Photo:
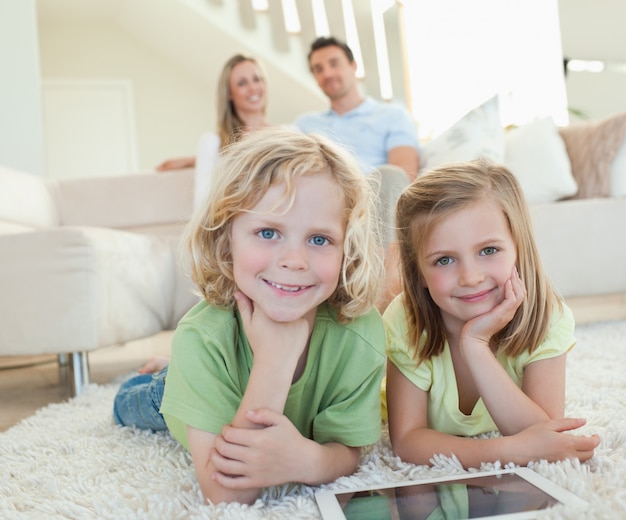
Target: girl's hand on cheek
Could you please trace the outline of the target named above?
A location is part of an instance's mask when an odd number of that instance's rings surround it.
[[[303,318],[290,322],[278,322],[271,319],[242,292],[238,291],[235,296],[242,319],[244,329],[250,345],[257,359],[267,354],[271,359],[291,358],[297,360],[304,351],[310,334],[310,329],[307,321]]]
[[[513,318],[517,310],[526,296],[526,290],[515,266],[512,271],[511,276],[505,283],[504,288],[504,298],[502,302],[494,307],[492,310],[465,323],[461,332],[462,344],[473,340],[488,344],[491,337],[507,325]]]

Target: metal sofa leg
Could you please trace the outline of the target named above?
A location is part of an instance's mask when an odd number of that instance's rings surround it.
[[[84,352],[74,352],[68,355],[71,356],[69,367],[69,373],[67,379],[67,381],[69,388],[71,396],[77,396],[81,394],[85,385],[89,384],[89,375],[88,354],[85,350]]]

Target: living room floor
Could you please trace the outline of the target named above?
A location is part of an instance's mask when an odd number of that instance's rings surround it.
[[[0,432],[6,430],[23,419],[33,414],[36,410],[49,404],[65,401],[70,397],[69,387],[62,380],[56,355],[22,356],[0,357],[0,394],[3,398],[0,402]],[[152,357],[162,355],[169,356],[172,331],[166,331],[152,337],[93,351],[89,355],[90,381],[94,383],[105,384],[135,370]],[[612,295],[603,297],[568,299],[567,303],[573,309],[578,325],[603,320],[626,319],[626,295]]]

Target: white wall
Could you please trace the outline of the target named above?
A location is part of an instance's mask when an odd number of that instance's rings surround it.
[[[559,0],[559,11],[564,55],[567,59],[588,60],[600,60],[622,67],[622,73],[606,70],[598,73],[584,72],[569,72],[566,81],[569,107],[583,112],[591,119],[602,118],[626,110],[626,32],[623,25],[626,20],[626,0]],[[572,122],[577,118],[571,117]]]
[[[125,79],[132,82],[135,102],[139,168],[149,170],[166,158],[183,155],[194,155],[200,134],[216,128],[215,93],[219,74],[226,59],[237,52],[256,55],[254,51],[232,41],[217,38],[210,23],[197,15],[186,13],[179,5],[177,14],[192,16],[194,29],[186,31],[172,22],[167,34],[170,40],[173,36],[195,43],[195,49],[186,52],[194,52],[195,63],[178,59],[176,52],[180,50],[173,45],[155,44],[155,27],[150,26],[150,31],[138,30],[136,34],[131,31],[141,26],[134,15],[121,10],[110,16],[86,17],[64,21],[58,16],[39,16],[39,31],[42,75],[43,79]],[[277,124],[289,124],[303,111],[322,109],[327,103],[318,89],[304,89],[271,63],[264,63],[269,87],[268,121]]]
[[[470,110],[496,95],[500,95],[500,112],[503,125],[521,125],[538,117],[552,116],[558,123],[566,119],[566,95],[564,82],[557,5],[556,0],[529,0],[525,2],[496,0],[440,0],[436,2],[421,2],[407,3],[405,7],[406,24],[414,29],[406,32],[406,40],[409,51],[408,62],[413,114],[420,126],[420,137],[427,138],[437,136]],[[528,29],[531,25],[533,34],[528,39]]]
[[[78,24],[46,23],[39,28],[42,75],[45,79],[123,79],[131,81],[133,86],[136,120],[139,169],[150,169],[167,157],[184,154],[194,154],[199,135],[213,127],[214,111],[212,94],[201,81],[191,76],[188,72],[134,39],[114,25],[96,22],[84,23]]]
[[[13,168],[41,175],[45,173],[44,145],[37,32],[35,0],[21,0],[17,1],[3,0],[0,4],[0,164]]]
[[[566,81],[568,95],[569,107],[582,112],[589,119],[601,119],[620,112],[626,112],[626,73],[611,72],[606,70],[598,73],[582,72],[569,72]],[[570,119],[574,123],[578,118],[571,114]]]

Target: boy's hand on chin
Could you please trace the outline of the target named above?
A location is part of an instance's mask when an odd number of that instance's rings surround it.
[[[239,291],[234,294],[242,319],[245,332],[252,350],[257,358],[266,354],[273,359],[283,360],[291,358],[297,361],[305,350],[311,332],[307,320],[303,318],[289,322],[278,322],[271,319],[244,294]]]

